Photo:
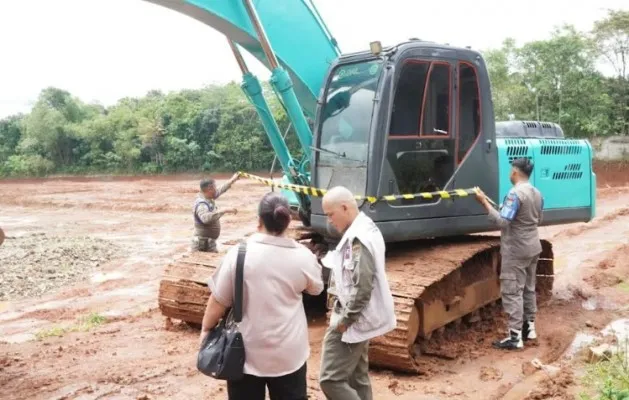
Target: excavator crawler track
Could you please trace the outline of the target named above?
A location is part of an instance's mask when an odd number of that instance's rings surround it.
[[[421,373],[423,363],[427,357],[454,358],[451,354],[443,353],[440,349],[440,343],[448,326],[451,335],[484,318],[490,319],[498,309],[496,305],[500,298],[500,249],[498,237],[473,235],[446,239],[429,239],[388,246],[386,267],[388,280],[394,297],[397,326],[395,330],[370,342],[369,353],[370,366],[408,373]],[[163,315],[193,324],[201,324],[209,292],[207,284],[224,254],[195,252],[186,255],[166,267],[160,286],[158,302]],[[549,298],[553,283],[553,253],[551,243],[542,240],[543,249],[537,268],[537,294],[540,299]],[[321,243],[302,231],[295,231],[291,234],[297,239],[309,240],[307,244],[313,251],[321,251]]]
[[[387,253],[387,275],[395,302],[395,310],[398,324],[395,330],[386,335],[373,339],[370,344],[369,357],[370,365],[406,373],[422,373],[422,356],[453,357],[438,352],[439,342],[447,325],[457,329],[475,322],[492,310],[500,298],[500,253],[499,238],[487,236],[468,236],[441,240],[435,239],[411,242],[396,246],[391,246]],[[553,275],[552,248],[550,242],[542,241],[543,250],[537,269],[537,287],[538,297],[546,298],[551,295]]]

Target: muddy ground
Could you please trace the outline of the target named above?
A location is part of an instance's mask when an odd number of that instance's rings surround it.
[[[197,190],[198,175],[164,178],[96,178],[3,181],[0,185],[0,225],[8,237],[0,249],[0,381],[2,399],[226,399],[224,385],[199,374],[194,366],[199,332],[182,324],[167,324],[159,312],[156,300],[160,274],[169,260],[187,251],[191,233],[190,207]],[[372,371],[375,399],[428,399],[571,398],[580,390],[573,372],[578,372],[580,360],[571,343],[585,334],[597,332],[611,321],[629,315],[629,167],[615,165],[598,165],[598,216],[592,223],[540,228],[542,236],[554,242],[556,276],[553,299],[540,305],[538,321],[539,342],[519,352],[505,353],[491,349],[491,341],[504,332],[504,317],[465,332],[465,340],[451,342],[455,360],[436,358],[427,361],[424,375],[409,376],[383,371]],[[238,215],[224,217],[222,242],[223,247],[255,229],[255,201],[268,189],[243,179],[219,200],[220,205],[239,208]],[[317,383],[321,341],[326,322],[320,318],[312,319],[310,333],[309,391],[312,399],[323,399]],[[540,378],[531,365],[533,359],[562,368],[560,375],[551,381]]]

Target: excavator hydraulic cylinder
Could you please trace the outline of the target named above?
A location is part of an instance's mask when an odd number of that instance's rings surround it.
[[[303,150],[306,160],[310,162],[311,158],[312,133],[293,89],[293,85],[289,75],[282,67],[277,67],[272,73],[270,82],[275,91],[280,96],[285,107],[288,115],[294,127]]]
[[[241,87],[255,108],[260,118],[272,146],[285,173],[291,176],[295,174],[295,164],[269,107],[264,97],[261,84],[257,78],[249,72],[243,74],[243,80]]]

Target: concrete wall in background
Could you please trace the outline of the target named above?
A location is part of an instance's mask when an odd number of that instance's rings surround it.
[[[610,161],[621,160],[629,160],[629,136],[613,136],[604,138],[600,137],[591,138],[590,141],[594,150],[594,158],[598,160]]]

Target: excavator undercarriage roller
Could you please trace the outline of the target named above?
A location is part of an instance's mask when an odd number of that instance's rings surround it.
[[[386,335],[373,339],[370,344],[369,357],[370,366],[408,373],[422,373],[422,357],[436,356],[450,358],[455,357],[440,351],[440,342],[449,327],[455,335],[466,327],[492,318],[499,309],[496,305],[500,299],[500,253],[499,238],[487,236],[467,236],[454,238],[427,240],[391,245],[387,252],[387,276],[394,296],[397,328]],[[159,307],[165,316],[196,324],[201,324],[209,293],[207,282],[220,262],[222,254],[194,252],[185,256],[167,267],[159,289]],[[551,243],[542,240],[543,249],[537,269],[537,291],[539,300],[550,297],[553,281],[553,253]],[[321,251],[321,243],[312,238],[308,244],[313,251]],[[303,232],[292,231],[295,238],[308,238]]]

